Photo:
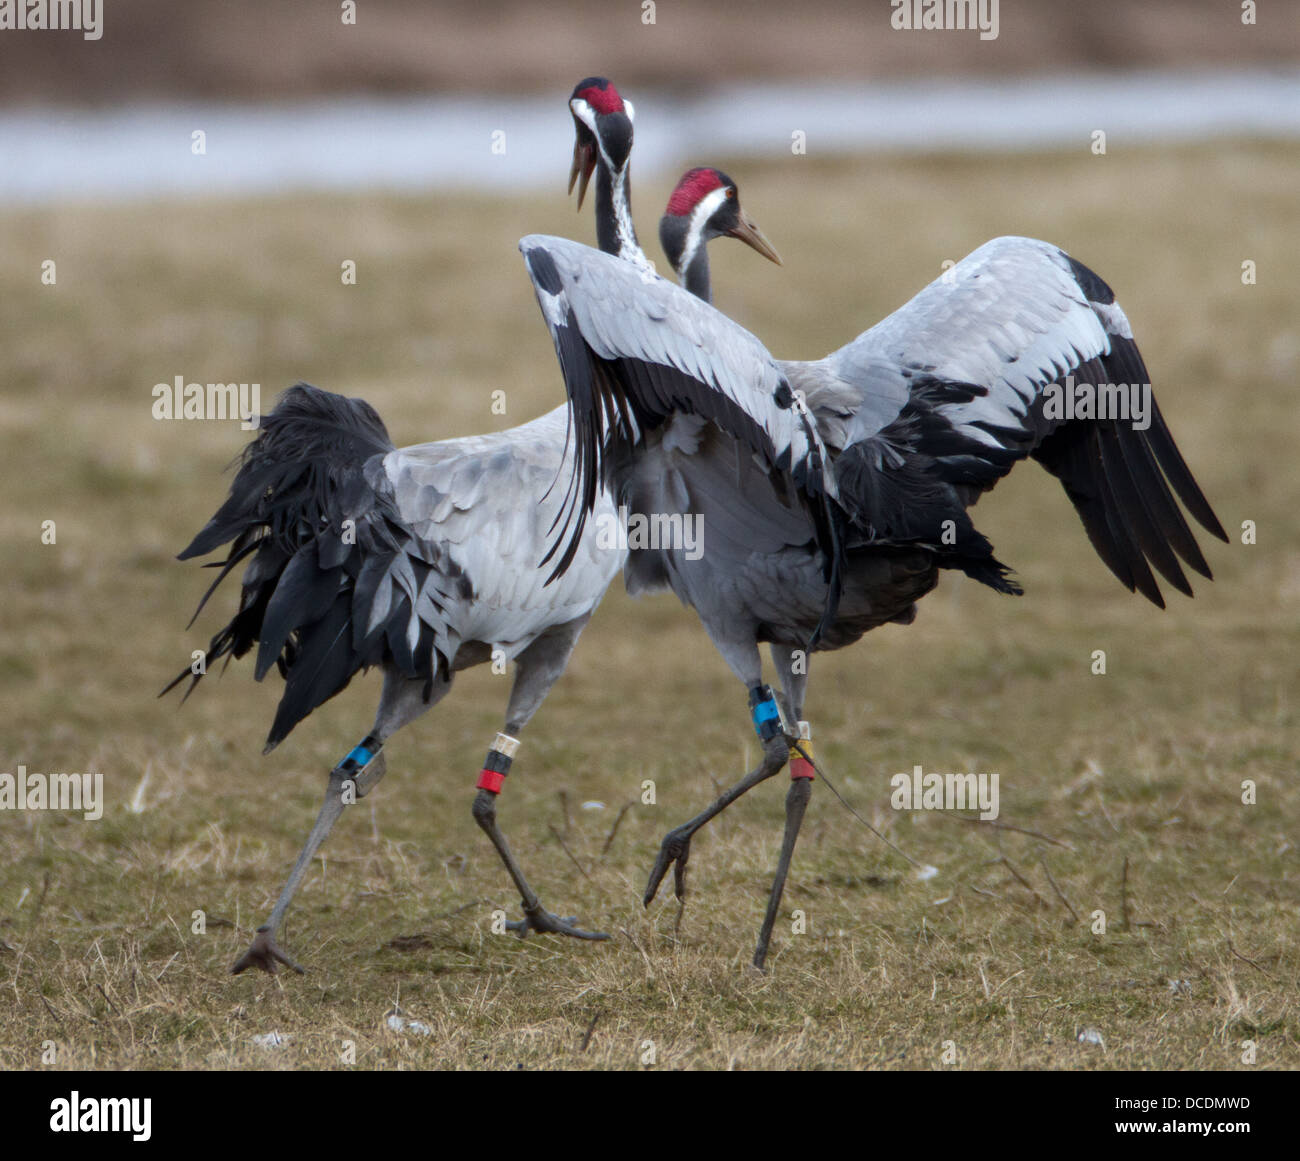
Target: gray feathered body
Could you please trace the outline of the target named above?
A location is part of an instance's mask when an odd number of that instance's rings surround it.
[[[695,611],[716,641],[737,643],[750,640],[804,649],[825,608],[827,585],[814,517],[797,491],[766,471],[739,442],[698,417],[678,415],[647,439],[643,452],[612,468],[616,496],[630,513],[677,513],[698,515],[702,542],[690,552],[678,544],[640,548],[629,554],[624,570],[626,586],[632,595],[668,588]],[[913,603],[938,584],[938,568],[932,555],[912,546],[858,546],[848,551],[838,614],[815,648],[838,649],[887,621],[911,619]]]
[[[562,405],[538,419],[503,432],[416,445],[391,451],[382,461],[383,474],[391,484],[404,521],[417,539],[439,543],[453,562],[473,583],[473,599],[457,621],[461,641],[499,647],[510,660],[548,627],[576,620],[592,612],[624,561],[625,554],[615,546],[601,547],[596,532],[604,520],[616,520],[615,508],[607,492],[597,497],[596,524],[580,545],[572,569],[550,586],[539,564],[547,551],[550,528],[558,515],[572,464],[571,451],[566,454],[567,408]]]
[[[668,586],[698,611],[708,632],[736,669],[746,640],[836,649],[887,620],[911,620],[914,601],[935,586],[939,569],[957,569],[1001,592],[1021,591],[970,519],[968,509],[1021,459],[1032,457],[1060,479],[1100,557],[1126,586],[1164,605],[1152,568],[1182,592],[1191,593],[1178,559],[1208,578],[1210,571],[1176,501],[1217,537],[1226,537],[1164,424],[1126,317],[1103,280],[1054,246],[1027,238],[1004,237],[986,243],[880,323],[826,358],[807,363],[775,360],[747,330],[663,280],[631,272],[605,256],[563,239],[532,235],[520,243],[560,360],[579,441],[577,496],[591,499],[601,478],[633,512],[698,513],[703,519],[704,551],[696,561],[679,549],[637,549],[628,560],[627,580],[633,592]],[[1141,388],[1150,414],[1075,418],[1053,412],[1051,394],[1076,383]],[[798,397],[804,400],[814,422],[801,421]]]
[[[179,558],[202,556],[228,542],[232,547],[199,609],[224,577],[247,558],[238,613],[210,642],[205,663],[246,654],[256,644],[258,681],[275,665],[287,682],[266,745],[272,749],[302,719],[346,686],[357,672],[381,664],[431,687],[435,676],[485,661],[496,649],[508,661],[550,628],[591,614],[623,562],[622,552],[596,548],[594,535],[580,545],[569,574],[548,589],[539,568],[568,473],[565,407],[505,432],[396,449],[379,417],[365,402],[298,384],[283,395],[242,457],[228,500]],[[598,503],[598,514],[614,515],[608,496]],[[202,675],[186,670],[171,685],[192,676],[191,689]]]

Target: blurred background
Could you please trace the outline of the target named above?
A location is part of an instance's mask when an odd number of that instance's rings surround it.
[[[784,3],[534,3],[506,0],[485,16],[479,3],[368,0],[346,24],[342,4],[122,1],[106,6],[99,40],[72,32],[10,32],[0,39],[0,106],[5,109],[0,197],[34,199],[336,188],[431,188],[530,189],[550,182],[566,124],[553,103],[570,79],[601,72],[643,99],[638,131],[639,173],[656,174],[701,151],[774,157],[789,153],[793,130],[802,129],[814,154],[867,149],[1022,149],[1072,145],[1086,129],[1103,128],[1127,142],[1194,138],[1205,133],[1300,133],[1300,94],[1295,69],[1300,43],[1300,8],[1268,3],[1256,23],[1243,23],[1240,6],[1220,0],[1025,4],[973,6],[985,31],[894,29],[899,13],[888,1],[811,0],[794,10]],[[197,127],[210,139],[202,163],[174,145]]]
[[[1085,69],[1105,71],[1294,65],[1299,15],[1290,3],[1260,3],[1255,24],[1242,24],[1242,4],[1207,0],[1096,0],[1084,6],[1060,0],[1000,4],[997,37],[900,35],[889,26],[895,8],[886,0],[805,0],[795,8],[778,0],[659,3],[649,26],[641,1],[566,0],[545,5],[523,0],[500,0],[489,8],[470,0],[358,0],[356,24],[342,24],[339,3],[303,3],[298,0],[193,0],[107,0],[103,39],[83,44],[76,36],[6,38],[0,93],[7,101],[69,104],[134,100],[229,100],[246,103],[360,92],[381,95],[447,92],[478,94],[548,93],[557,73],[580,75],[595,64],[631,87],[694,93],[733,81],[847,82],[962,76],[993,79]]]
[[[1078,1012],[1104,1030],[1114,1067],[1233,1067],[1242,1035],[1300,1063],[1294,1008],[1300,604],[1295,399],[1300,363],[1300,4],[1262,0],[1251,24],[1237,0],[1004,2],[995,40],[971,30],[896,31],[887,2],[578,2],[358,0],[352,25],[339,2],[104,0],[102,33],[0,30],[0,698],[0,770],[102,771],[108,803],[99,825],[47,812],[0,815],[0,957],[15,951],[12,1004],[0,1005],[0,1067],[32,1067],[44,1036],[57,1036],[75,1064],[207,1067],[259,1061],[248,1033],[289,1030],[295,1064],[331,1063],[333,1028],[359,1040],[363,1063],[555,1062],[607,1065],[653,1025],[687,1066],[925,1063],[923,1044],[956,1036],[973,1066],[1078,1066]],[[715,302],[785,358],[817,358],[874,323],[990,236],[1025,233],[1058,243],[1112,284],[1133,325],[1165,416],[1234,543],[1207,546],[1216,579],[1161,613],[1125,593],[1094,555],[1059,486],[1028,464],[979,505],[978,522],[1028,590],[1012,601],[948,576],[911,628],[891,626],[815,665],[809,699],[822,755],[843,793],[941,876],[921,884],[823,794],[815,797],[786,900],[814,914],[813,935],[788,953],[832,983],[809,989],[781,976],[738,999],[735,955],[747,958],[780,832],[781,794],[754,792],[698,849],[679,959],[667,963],[672,908],[643,914],[636,897],[661,835],[755,758],[742,692],[685,611],[668,597],[631,602],[616,581],[564,677],[528,731],[502,822],[549,905],[610,931],[625,925],[678,993],[664,1002],[632,954],[483,939],[487,910],[516,905],[469,814],[470,786],[505,705],[504,678],[473,670],[435,714],[398,736],[366,823],[341,824],[291,912],[289,950],[308,960],[324,986],[276,993],[248,980],[215,987],[269,904],[314,812],[327,770],[369,728],[379,682],[359,679],[265,760],[259,753],[279,690],[239,663],[180,704],[153,696],[228,617],[234,592],[218,593],[193,630],[184,627],[210,576],[173,558],[218,506],[246,435],[235,421],[157,421],[151,411],[158,382],[258,382],[265,405],[297,378],[371,401],[399,445],[502,429],[561,403],[563,384],[515,244],[531,231],[593,240],[592,217],[563,196],[572,146],[568,93],[588,74],[607,74],[636,105],[635,202],[643,244],[658,259],[655,224],[676,176],[689,164],[722,164],[786,263],[780,269],[723,240],[712,248]],[[999,770],[1005,819],[1067,845],[994,848],[985,830],[888,810],[888,776],[921,762],[928,770]],[[1041,905],[1059,887],[1083,910],[1110,906],[1130,861],[1134,911],[1154,922],[1097,951]],[[393,992],[444,1035],[400,1050],[375,1027]],[[610,814],[657,778],[660,807],[631,811],[605,855]],[[589,1055],[573,1058],[568,1028],[610,998]],[[1050,996],[1051,1013],[1016,1027],[1020,993]],[[1030,867],[1039,902],[996,863],[1003,853]],[[186,935],[194,908],[222,920],[204,940]],[[676,1002],[683,989],[714,1000],[706,1015]],[[1244,778],[1261,786],[1257,809],[1238,805]],[[1227,929],[1265,976],[1228,954]],[[536,1036],[519,1048],[513,1002]],[[984,978],[1017,980],[990,1004]],[[1095,649],[1109,654],[1108,677],[1089,674]],[[1052,888],[1031,866],[1049,854]]]

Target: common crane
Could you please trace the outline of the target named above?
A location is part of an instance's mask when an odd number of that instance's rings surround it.
[[[227,500],[179,558],[201,557],[230,542],[231,548],[199,611],[223,579],[246,558],[239,611],[211,640],[200,673],[186,668],[163,692],[190,678],[189,693],[215,661],[242,657],[257,645],[256,679],[277,666],[286,683],[263,753],[271,752],[303,718],[343,689],[359,671],[378,665],[385,674],[380,702],[370,733],[331,770],[320,813],[267,920],[231,971],[301,969],[276,943],[284,917],[310,862],[348,804],[371,791],[386,771],[385,743],[447,695],[456,673],[499,656],[516,663],[502,730],[493,740],[477,783],[472,815],[493,843],[520,894],[525,917],[510,928],[605,940],[546,910],[524,875],[496,821],[495,806],[524,729],[566,667],[585,625],[623,562],[623,552],[586,535],[562,581],[548,586],[538,566],[563,499],[555,482],[573,469],[565,404],[529,423],[497,433],[395,448],[379,415],[365,402],[299,384],[285,392],[244,454]],[[613,151],[625,172],[631,141],[632,107],[602,78],[587,78],[576,87],[571,102],[592,114]],[[597,239],[617,255],[613,192],[601,183],[621,169],[613,163],[597,184]],[[595,164],[596,145],[584,122],[574,121],[579,131],[569,189],[579,180],[579,209]],[[602,492],[595,515],[617,520],[613,502]],[[763,253],[766,242],[735,232]]]
[[[783,844],[753,962],[762,970],[814,772],[809,724],[803,719],[809,652],[846,647],[880,624],[914,620],[917,601],[936,586],[940,569],[957,569],[1002,593],[1022,592],[966,511],[1022,458],[1034,458],[1061,481],[1100,557],[1122,583],[1164,607],[1152,567],[1177,589],[1192,594],[1177,558],[1208,579],[1211,572],[1174,497],[1215,537],[1227,537],[1187,467],[1157,406],[1126,315],[1100,277],[1052,244],[1025,238],[1000,237],[980,247],[888,317],[821,361],[777,361],[751,333],[677,286],[569,240],[533,234],[519,244],[561,366],[576,436],[575,475],[561,533],[552,545],[554,579],[572,567],[588,515],[608,488],[633,514],[688,513],[703,521],[704,551],[690,555],[673,545],[633,550],[624,569],[630,593],[669,588],[695,610],[715,646],[745,688],[764,755],[757,768],[663,840],[644,895],[648,907],[670,867],[681,900],[693,834],[749,789],[791,764]],[[762,678],[760,644],[768,643],[784,694],[782,705]],[[1109,387],[1110,411],[1079,407],[1078,387]],[[633,245],[630,208],[616,205],[611,220]],[[626,179],[610,188],[626,199]]]

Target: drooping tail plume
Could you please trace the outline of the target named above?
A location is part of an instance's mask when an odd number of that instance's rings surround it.
[[[358,671],[391,659],[405,675],[430,682],[457,647],[447,627],[446,607],[466,595],[465,580],[442,546],[420,540],[402,520],[382,460],[394,448],[382,420],[369,404],[299,383],[284,393],[243,454],[227,500],[179,557],[183,561],[231,544],[226,559],[207,566],[221,569],[196,609],[195,618],[223,579],[247,558],[238,612],[211,640],[199,674],[188,667],[161,692],[166,693],[189,676],[188,695],[214,661],[242,657],[258,644],[255,678],[260,681],[274,663],[287,683],[266,743],[268,752],[313,710],[344,688]]]

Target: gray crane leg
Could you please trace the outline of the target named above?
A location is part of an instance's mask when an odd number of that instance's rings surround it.
[[[809,723],[801,720],[798,724],[799,739],[792,744],[791,769],[791,785],[786,798],[786,819],[781,850],[765,916],[753,959],[753,966],[762,972],[779,909],[795,846],[811,792],[814,775]]]
[[[799,832],[811,793],[812,770],[810,765],[791,752],[792,742],[780,733],[766,740],[763,763],[696,817],[665,836],[643,900],[646,906],[652,901],[669,867],[674,868],[675,894],[680,901],[685,896],[685,871],[689,856],[691,838],[697,830],[758,783],[774,775],[792,759],[792,783],[786,798],[786,821],[781,853],[753,961],[755,968],[763,969]],[[797,659],[793,650],[773,644],[771,653],[784,693],[784,709],[791,721],[797,721],[802,713],[807,680],[807,657],[801,653]],[[743,667],[744,655],[737,649],[732,668],[746,680],[752,671]],[[811,754],[807,723],[799,720],[797,728],[804,747]]]
[[[675,895],[679,901],[685,897],[685,874],[690,852],[691,839],[702,826],[755,786],[779,772],[789,760],[788,743],[782,731],[769,722],[768,735],[763,738],[764,756],[760,765],[693,819],[669,832],[664,838],[644,894],[643,903],[646,907],[652,902],[669,867],[673,867]],[[761,658],[755,640],[737,635],[716,635],[710,633],[716,647],[733,672],[751,690],[751,709],[762,686]],[[777,648],[773,646],[773,657],[778,659],[777,668],[787,695],[787,712],[794,707],[789,702],[791,669],[786,650],[784,666],[778,656]]]
[[[778,913],[795,845],[811,792],[811,783],[809,779],[800,777],[792,780],[786,799],[786,822],[781,852],[766,912],[753,959],[754,968],[763,970],[773,929]]]
[[[778,734],[764,742],[764,757],[760,765],[691,820],[669,832],[663,840],[644,895],[643,904],[648,907],[653,900],[670,866],[674,869],[675,896],[680,900],[685,897],[685,873],[690,851],[691,840],[696,832],[714,817],[755,786],[778,773],[786,764],[789,757],[788,742],[783,734]]]
[[[516,657],[516,674],[507,710],[505,735],[499,735],[490,752],[472,808],[473,817],[491,841],[521,896],[524,919],[508,923],[506,927],[524,937],[533,932],[561,934],[585,940],[608,940],[608,934],[579,929],[573,917],[560,918],[547,911],[528,882],[496,820],[496,801],[522,731],[565,669],[580,634],[589,619],[589,615],[549,630]]]
[[[786,799],[786,818],[781,851],[763,923],[752,962],[755,968],[763,970],[773,930],[779,910],[795,846],[812,789],[813,772],[811,766],[792,749],[791,760],[791,784]],[[792,719],[797,721],[802,746],[811,759],[810,729],[807,722],[801,721],[807,680],[807,659],[805,654],[797,658],[792,650],[772,644],[771,655],[785,693],[786,709]]]
[[[435,680],[429,701],[424,700],[424,681],[411,681],[394,670],[386,670],[384,688],[379,709],[370,735],[331,771],[324,799],[316,821],[293,867],[267,922],[258,928],[253,942],[231,969],[231,974],[240,974],[251,966],[275,975],[281,963],[301,975],[304,970],[278,947],[276,937],[291,902],[317,850],[329,835],[347,805],[364,797],[380,780],[386,771],[386,759],[380,748],[392,734],[431,708],[450,690],[450,679]],[[373,756],[362,762],[356,755],[363,748]]]

